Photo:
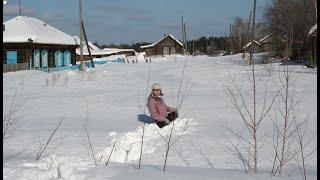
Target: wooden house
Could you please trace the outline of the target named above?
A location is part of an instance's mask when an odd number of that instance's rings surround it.
[[[77,46],[73,37],[67,34],[36,18],[24,16],[18,16],[10,20],[4,22],[3,41],[3,72],[33,69],[40,69],[59,68],[76,64],[76,55],[75,51]]]
[[[102,49],[94,45],[92,42],[88,41],[88,43],[90,50],[92,58],[100,58],[107,57],[113,55],[119,55],[123,54],[127,56],[134,56],[138,53],[133,49],[128,49],[110,48],[106,48]],[[84,41],[83,44],[83,58],[85,61],[90,60],[89,52],[85,43]],[[76,60],[79,61],[80,61],[80,50],[79,46],[76,50],[76,56],[77,54]],[[79,37],[75,36],[73,36],[78,46],[79,44],[80,46],[80,41]]]
[[[172,35],[170,34],[166,35],[164,35],[164,37],[159,40],[158,41],[151,44],[150,45],[140,46],[141,50],[142,48],[146,54],[146,56],[162,55],[179,54],[183,54],[184,48],[183,44]]]
[[[265,36],[258,41],[260,43],[261,47],[261,52],[272,52],[272,56],[283,56],[283,54],[285,47],[285,40],[284,38],[279,36],[279,35],[275,33],[272,33]]]
[[[261,45],[258,41],[254,40],[253,43],[254,41],[253,45],[254,43],[253,50],[254,53],[261,52]],[[243,45],[243,50],[247,52],[250,52],[251,48],[251,42],[247,43],[244,47]]]
[[[310,40],[311,46],[311,50],[310,65],[313,66],[317,66],[317,24],[313,26],[310,30],[308,34],[308,36]]]

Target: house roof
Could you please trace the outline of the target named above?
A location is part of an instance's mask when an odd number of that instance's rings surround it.
[[[153,43],[149,45],[140,46],[140,48],[144,49],[145,48],[150,48],[154,46],[166,38],[169,37],[173,39],[175,41],[180,45],[183,47],[183,44],[172,35],[170,34],[167,35],[163,37],[159,40],[158,41]]]
[[[315,24],[310,30],[308,34],[308,35],[312,35],[313,33],[317,31],[317,24]]]
[[[88,44],[90,48],[90,50],[102,50],[91,42],[89,41],[88,41]],[[80,38],[77,36],[73,36],[73,38],[74,38],[77,45],[80,45]],[[84,46],[85,45],[85,41],[83,41]],[[87,50],[85,47],[84,50]]]
[[[109,55],[116,54],[122,52],[134,52],[136,55],[136,51],[133,49],[123,49],[109,48],[106,48],[102,49],[94,49],[90,50],[92,56],[93,55]],[[86,46],[84,46],[83,51],[83,55],[89,55],[88,51]],[[77,48],[76,51],[77,55],[80,55],[80,48]],[[89,46],[91,45],[88,42]]]
[[[46,44],[72,45],[76,45],[75,41],[73,37],[42,21],[36,18],[24,16],[18,16],[5,22],[4,21],[5,30],[3,33],[3,43],[21,43],[28,42],[32,41],[33,43]]]
[[[258,42],[261,43],[265,41],[274,35],[276,34],[274,33],[270,33],[272,34],[268,34],[259,40]]]
[[[93,44],[92,42],[88,41],[88,46],[89,44],[91,54],[94,55],[108,55],[115,54],[121,52],[130,52],[130,51],[135,53],[137,52],[133,49],[125,49],[111,48],[107,48],[101,49]],[[84,43],[83,50],[83,55],[89,55],[89,53],[87,48],[85,44],[85,42],[82,43]],[[79,44],[80,46],[80,38],[76,36],[73,36],[74,39],[78,46]],[[76,52],[79,56],[80,54],[80,48],[79,46],[76,50]]]
[[[247,43],[244,47],[243,45],[243,49],[248,48],[251,44],[251,42]],[[253,42],[259,46],[261,46],[261,44],[255,40]]]

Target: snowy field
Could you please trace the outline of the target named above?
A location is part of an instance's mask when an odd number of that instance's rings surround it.
[[[50,73],[38,71],[27,71],[11,72],[3,74],[4,94],[4,113],[9,112],[11,107],[24,103],[17,112],[16,117],[21,117],[13,134],[4,141],[3,179],[121,179],[211,179],[241,179],[302,179],[295,160],[290,161],[286,166],[285,176],[270,176],[272,157],[272,122],[268,117],[263,121],[259,133],[264,145],[259,154],[259,175],[245,174],[239,161],[229,149],[230,144],[224,134],[227,133],[226,125],[237,131],[242,130],[242,122],[237,112],[232,108],[225,90],[228,85],[228,75],[234,75],[239,79],[245,79],[251,66],[244,66],[245,62],[238,53],[237,55],[214,57],[203,56],[189,57],[179,56],[153,57],[150,64],[140,60],[138,64],[109,64],[97,65],[95,72],[89,71],[82,74],[77,71],[65,71]],[[169,153],[166,172],[162,172],[165,154],[165,138],[171,126],[160,129],[154,124],[146,124],[145,138],[141,170],[137,169],[139,158],[141,135],[143,123],[137,120],[137,114],[143,113],[149,71],[150,69],[150,84],[157,82],[161,84],[167,105],[175,106],[179,87],[179,83],[184,65],[185,69],[183,85],[190,85],[191,89],[180,110],[180,117],[176,120],[173,139],[176,140]],[[312,141],[305,150],[309,153],[316,148],[317,130],[316,126],[317,108],[317,69],[310,69],[300,65],[290,65],[293,70],[294,84],[296,95],[300,100],[299,109],[299,118],[309,117],[309,124],[306,137]],[[258,83],[267,82],[268,77],[272,79],[270,92],[276,91],[280,88],[276,84],[283,67],[280,63],[273,63],[271,75],[268,75],[270,66],[259,64],[255,65],[257,74],[261,74],[258,79]],[[306,165],[309,179],[317,179],[317,162],[316,152],[308,157]],[[63,120],[41,160],[36,161],[35,157],[40,145],[45,143],[61,119]],[[97,166],[95,166],[87,141],[83,125],[86,118],[95,156],[97,160]],[[114,141],[116,145],[107,168],[105,165]],[[241,80],[243,87],[249,89],[248,82]],[[233,136],[229,134],[230,140],[235,140]]]

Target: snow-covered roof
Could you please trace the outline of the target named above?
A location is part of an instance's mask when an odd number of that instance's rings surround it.
[[[88,41],[88,44],[90,48],[91,55],[108,55],[115,54],[121,52],[126,52],[131,51],[135,53],[136,55],[136,51],[133,49],[125,49],[111,48],[107,48],[101,49],[93,44],[92,42]],[[83,55],[89,55],[89,53],[86,45],[84,41],[83,43]],[[80,45],[80,38],[77,36],[73,36],[74,40],[77,44],[78,45]],[[80,48],[79,46],[76,50],[76,52],[79,56],[80,54]]]
[[[270,33],[272,34],[269,34],[265,36],[258,41],[260,43],[264,41],[274,35],[274,33]]]
[[[91,50],[101,50],[101,49],[92,43],[93,42],[88,41],[88,44]],[[80,46],[80,38],[77,36],[73,36],[73,37],[75,40],[78,46],[79,44]],[[84,46],[85,45],[85,41],[83,41]],[[86,49],[85,47],[84,49]]]
[[[74,45],[76,45],[75,41],[73,37],[42,21],[36,18],[24,16],[18,16],[5,22],[4,23],[5,27],[5,31],[3,31],[3,43],[20,43],[33,41],[33,43],[48,44]]]
[[[317,30],[317,24],[315,24],[310,30],[308,34],[309,35],[310,35],[315,31]]]
[[[182,46],[184,45],[172,35],[170,34],[169,34],[165,36],[156,42],[149,45],[141,46],[139,47],[143,49],[144,48],[149,48],[154,46],[163,40],[168,37],[172,38],[172,39]]]
[[[137,52],[133,49],[125,49],[111,48],[105,48],[102,50],[109,52],[115,53],[122,52],[130,52],[131,51],[136,53]]]
[[[91,54],[94,55],[109,55],[118,53],[123,52],[134,52],[136,54],[137,52],[133,49],[125,49],[109,48],[106,48],[102,49],[94,49],[90,50]],[[89,55],[88,51],[86,46],[84,46],[83,51],[83,55]],[[80,55],[80,48],[77,48],[76,51],[77,54]]]
[[[244,47],[243,45],[243,49],[248,48],[251,44],[251,42],[247,43]],[[258,45],[259,46],[261,46],[261,44],[255,40],[254,39],[254,43]]]

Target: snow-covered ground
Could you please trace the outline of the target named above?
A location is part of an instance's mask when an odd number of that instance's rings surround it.
[[[263,122],[259,137],[264,140],[265,145],[261,148],[258,175],[248,175],[243,172],[238,160],[228,149],[230,145],[224,136],[226,124],[233,129],[238,130],[242,128],[241,120],[230,104],[225,91],[229,74],[234,74],[239,78],[246,76],[251,67],[246,65],[240,54],[227,56],[216,57],[200,56],[187,56],[175,55],[163,57],[151,57],[151,63],[146,63],[141,57],[138,64],[128,63],[121,63],[97,65],[95,72],[89,71],[82,74],[74,70],[49,73],[38,71],[27,71],[11,72],[3,74],[4,87],[4,112],[9,112],[15,92],[17,92],[14,104],[24,103],[18,112],[17,116],[22,116],[19,122],[19,126],[11,137],[4,141],[3,167],[4,179],[142,179],[302,179],[295,160],[287,164],[286,175],[281,177],[274,177],[270,176],[272,154],[270,150],[272,134],[272,123],[268,118]],[[165,154],[165,139],[171,125],[160,129],[154,124],[146,124],[145,138],[141,170],[137,169],[139,158],[141,135],[143,123],[137,120],[137,115],[143,112],[149,69],[150,71],[150,83],[157,82],[162,85],[165,100],[168,105],[175,106],[180,79],[185,62],[184,86],[188,82],[192,86],[191,90],[180,111],[180,117],[176,120],[173,140],[177,140],[169,153],[166,172],[162,172]],[[312,141],[306,150],[309,152],[316,148],[317,130],[316,125],[317,69],[310,69],[300,65],[292,65],[294,77],[294,84],[297,96],[301,99],[299,118],[309,117],[309,128],[306,136]],[[35,161],[35,153],[39,149],[39,145],[47,140],[61,118],[63,118],[62,124],[53,138],[46,153],[39,161]],[[307,158],[308,179],[317,179],[317,174],[316,152]],[[87,116],[88,127],[98,165],[95,167],[86,139],[83,124]],[[268,65],[256,64],[256,71],[261,74],[258,82],[265,82],[268,77]],[[271,77],[276,80],[283,67],[278,63],[273,63]],[[105,165],[114,141],[116,145],[107,168]],[[273,85],[270,92],[275,91],[280,87]],[[243,80],[243,87],[248,88]]]

